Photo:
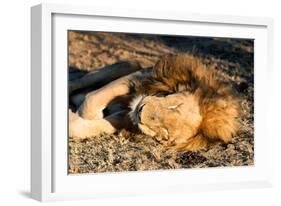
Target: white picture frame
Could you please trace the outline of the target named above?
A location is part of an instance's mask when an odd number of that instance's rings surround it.
[[[267,108],[271,105],[271,97],[268,91],[272,91],[273,61],[273,41],[273,20],[268,18],[245,17],[180,13],[165,13],[149,11],[117,10],[109,8],[94,8],[90,7],[50,4],[41,4],[31,8],[31,47],[32,51],[31,70],[31,92],[32,96],[31,103],[32,112],[31,119],[32,124],[31,133],[31,197],[37,200],[44,201],[79,199],[131,195],[199,191],[234,189],[256,187],[271,187],[273,183],[273,136],[269,129]],[[125,172],[110,174],[67,175],[67,146],[66,142],[67,126],[67,80],[66,69],[57,69],[62,67],[67,69],[66,31],[71,29],[80,30],[91,30],[135,32],[166,34],[182,34],[198,36],[207,35],[222,37],[242,37],[255,38],[255,165],[247,167],[219,168],[192,169],[159,171],[135,172]],[[156,29],[155,24],[159,25]]]

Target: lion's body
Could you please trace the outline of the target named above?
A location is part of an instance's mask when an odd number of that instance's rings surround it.
[[[176,55],[172,56],[164,56],[155,66],[151,72],[138,72],[119,79],[94,92],[89,94],[80,108],[81,121],[86,121],[81,118],[94,122],[102,118],[102,111],[109,105],[114,105],[114,98],[130,94],[135,96],[134,100],[128,98],[123,109],[130,113],[130,118],[121,119],[126,127],[131,127],[135,125],[143,132],[148,135],[155,137],[158,141],[168,146],[173,146],[180,149],[193,150],[207,146],[217,141],[229,142],[239,128],[238,119],[238,102],[231,88],[227,85],[219,81],[215,69],[205,66],[200,59],[190,55]],[[114,131],[116,121],[111,114],[111,119],[107,116],[108,122],[115,122],[111,125],[103,124],[103,131],[109,133]],[[80,137],[86,135],[81,135],[77,129],[74,133],[75,124],[70,121],[70,135]],[[89,130],[92,135],[97,135],[96,131],[100,133],[101,128],[94,130],[93,126]],[[131,111],[127,108],[130,101],[131,103]]]

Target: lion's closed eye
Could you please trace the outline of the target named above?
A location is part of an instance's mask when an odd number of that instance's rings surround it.
[[[145,104],[142,105],[138,107],[138,112],[137,110],[138,114],[140,114]]]
[[[180,104],[168,106],[167,108],[170,110],[176,111],[182,104],[183,106],[183,103],[180,103]]]

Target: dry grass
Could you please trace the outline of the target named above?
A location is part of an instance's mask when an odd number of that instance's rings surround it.
[[[120,171],[151,170],[160,169],[193,168],[254,165],[254,136],[253,113],[253,76],[254,72],[253,63],[253,41],[240,39],[201,38],[191,37],[178,37],[143,35],[132,35],[92,32],[94,33],[69,32],[69,65],[76,67],[81,71],[92,71],[117,62],[122,60],[135,59],[139,61],[143,67],[153,66],[162,54],[181,52],[191,52],[195,53],[203,58],[206,64],[210,64],[215,65],[222,79],[232,85],[241,94],[241,127],[238,133],[228,145],[217,145],[211,148],[202,150],[195,152],[177,152],[173,150],[165,148],[151,138],[147,136],[139,134],[128,138],[123,136],[120,132],[114,135],[103,135],[99,137],[95,137],[81,141],[75,141],[69,137],[69,173],[111,172]]]

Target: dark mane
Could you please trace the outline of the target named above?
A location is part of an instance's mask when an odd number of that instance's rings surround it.
[[[187,91],[194,92],[198,89],[204,90],[204,93],[214,93],[223,95],[229,92],[229,86],[219,81],[217,77],[215,69],[211,67],[207,67],[200,58],[189,54],[179,54],[177,55],[166,55],[161,58],[156,64],[152,70],[151,74],[138,81],[136,81],[134,87],[137,93],[148,95],[151,95],[159,93],[173,93],[183,91]]]

